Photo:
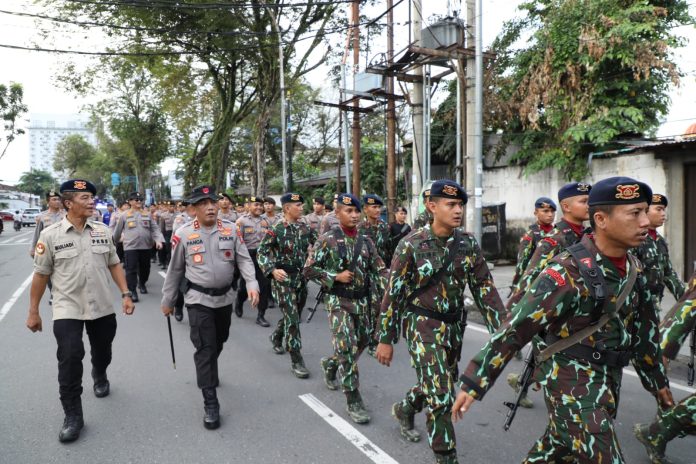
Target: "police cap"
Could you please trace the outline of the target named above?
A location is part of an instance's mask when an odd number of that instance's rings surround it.
[[[652,200],[652,190],[647,184],[628,177],[611,177],[597,182],[593,187],[589,195],[588,206],[633,204],[645,202],[650,204]]]
[[[662,194],[659,194],[653,193],[652,198],[651,205],[661,205],[665,207],[669,206],[668,205],[668,200],[666,196]]]
[[[133,192],[129,195],[128,200],[143,200],[143,195],[138,192]]]
[[[60,194],[56,191],[52,189],[53,190],[48,191],[45,196],[47,200],[53,197],[60,197]]]
[[[219,192],[218,195],[219,199],[226,198],[231,202],[233,201],[230,195],[226,192]]]
[[[190,204],[194,205],[202,200],[209,199],[215,201],[219,200],[213,187],[209,185],[202,185],[196,187],[192,190],[191,195],[189,199]]]
[[[68,192],[89,192],[96,196],[96,187],[90,182],[86,180],[82,179],[72,179],[68,180],[61,184],[60,189],[61,194]]]
[[[298,194],[299,193],[288,192],[281,196],[280,201],[282,206],[283,205],[290,203],[304,203],[304,199],[302,195]],[[275,200],[273,203],[275,204]]]

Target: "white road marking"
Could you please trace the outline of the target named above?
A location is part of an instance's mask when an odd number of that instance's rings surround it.
[[[26,246],[26,244],[19,242],[0,242],[0,246]]]
[[[367,456],[371,460],[377,464],[398,464],[398,462],[378,447],[341,417],[340,417],[312,394],[299,395],[300,399],[330,425],[340,433],[351,443]]]
[[[6,232],[5,235],[0,235],[0,238],[3,238],[7,240],[4,240],[0,241],[0,244],[15,244],[19,241],[18,240],[29,235],[33,235],[33,232],[21,232],[23,233],[19,233],[16,235],[8,235]]]
[[[33,273],[31,273],[20,286],[13,294],[8,301],[4,304],[0,310],[0,321],[2,321],[7,314],[15,303],[18,298],[19,298],[26,288],[31,282],[33,277]]]
[[[696,388],[690,387],[670,380],[670,388],[680,390],[691,394],[696,393]],[[466,328],[489,335],[488,330],[483,326],[478,324],[472,323],[468,323]],[[639,378],[639,377],[635,370],[631,368],[624,368],[624,373],[632,377]]]
[[[22,239],[17,241],[16,243],[21,244],[29,243],[31,240],[31,238],[25,238],[27,239]]]
[[[162,278],[166,278],[166,273],[163,271],[159,271],[158,273],[161,277],[162,275]]]

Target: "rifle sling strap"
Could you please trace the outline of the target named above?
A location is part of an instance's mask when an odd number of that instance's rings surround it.
[[[552,356],[570,347],[592,335],[602,328],[611,318],[618,314],[633,288],[637,278],[638,272],[638,266],[629,254],[629,259],[631,259],[631,265],[626,285],[616,300],[616,310],[610,313],[606,312],[599,318],[597,322],[589,325],[567,337],[563,338],[549,346],[538,354],[536,358],[537,364],[541,364]],[[582,264],[577,263],[579,267]]]

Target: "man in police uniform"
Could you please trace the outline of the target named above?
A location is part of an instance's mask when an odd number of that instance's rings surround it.
[[[545,333],[536,361],[537,367],[534,379],[542,385],[549,414],[549,423],[544,434],[529,451],[525,463],[548,462],[625,463],[614,428],[623,370],[628,363],[632,363],[645,389],[655,397],[661,407],[672,407],[673,401],[661,356],[657,311],[639,261],[626,252],[646,239],[649,222],[646,214],[652,195],[649,185],[627,177],[612,177],[596,183],[590,192],[588,201],[593,235],[585,235],[580,242],[561,252],[547,264],[517,305],[512,315],[470,362],[461,378],[461,387],[452,410],[453,419],[458,420],[471,407],[474,400],[481,400],[516,352],[538,334]]]
[[[133,295],[133,301],[138,302],[137,288],[143,295],[147,293],[146,284],[149,278],[150,270],[150,257],[153,243],[157,250],[163,247],[164,238],[156,222],[150,214],[141,208],[143,197],[139,192],[133,192],[129,198],[130,209],[120,216],[119,221],[114,232],[114,239],[117,243],[123,236],[126,277],[129,289]]]
[[[170,244],[173,228],[173,223],[175,215],[175,206],[171,200],[161,202],[164,209],[159,214],[159,227],[164,239],[163,247],[158,252],[159,265],[162,269],[166,269],[170,260],[171,252],[171,242]]]
[[[321,235],[332,229],[340,227],[338,219],[336,215],[337,200],[339,195],[334,193],[333,206],[333,210],[328,213],[324,215],[319,227],[318,235]]]
[[[48,209],[36,217],[36,226],[34,235],[32,241],[30,252],[31,257],[34,258],[35,248],[40,234],[44,229],[53,224],[60,222],[65,216],[65,211],[62,206],[60,194],[57,192],[52,190],[47,193],[46,198]]]
[[[89,220],[93,213],[96,188],[87,180],[73,179],[62,184],[60,190],[67,214],[65,218],[42,231],[36,245],[34,257],[34,274],[31,287],[28,319],[26,325],[33,332],[42,331],[42,321],[39,311],[39,303],[50,277],[53,283],[53,332],[57,342],[58,375],[60,398],[65,414],[64,423],[59,435],[61,443],[77,440],[84,424],[81,400],[84,350],[82,335],[85,328],[91,345],[92,375],[95,395],[100,398],[109,395],[110,387],[106,371],[112,359],[112,344],[116,331],[116,318],[112,304],[112,291],[109,284],[110,278],[116,283],[122,293],[122,309],[125,314],[133,314],[134,307],[109,229],[102,223]]]
[[[249,198],[249,214],[238,219],[236,223],[239,234],[246,246],[253,261],[256,271],[256,281],[258,282],[260,293],[256,323],[263,327],[269,327],[270,325],[265,319],[265,313],[268,306],[268,301],[270,294],[270,283],[261,270],[258,265],[257,256],[257,248],[265,236],[268,228],[268,222],[262,217],[263,211],[263,198],[253,196]],[[242,317],[243,313],[243,304],[247,297],[244,279],[238,289],[234,310],[237,317]]]
[[[172,238],[172,259],[163,286],[162,311],[167,317],[174,312],[173,306],[177,297],[181,281],[184,277],[188,280],[185,301],[188,311],[191,339],[196,349],[194,356],[198,387],[202,389],[204,400],[204,426],[208,429],[216,429],[220,426],[219,405],[215,388],[219,385],[218,370],[218,359],[225,343],[228,338],[234,293],[230,284],[236,262],[245,281],[252,306],[258,303],[258,285],[254,278],[254,266],[244,243],[237,234],[234,223],[218,219],[217,197],[211,186],[200,186],[193,190],[190,202],[195,206],[195,220],[176,230]]]
[[[225,192],[218,193],[218,201],[219,209],[218,218],[224,220],[232,222],[236,222],[239,216],[236,211],[232,207],[232,200],[229,194]]]
[[[313,200],[313,212],[303,216],[303,221],[314,231],[318,231],[320,225],[322,220],[325,215],[325,201],[323,197],[315,197]]]
[[[276,214],[275,207],[276,209],[276,203],[275,199],[269,196],[269,197],[264,198],[263,203],[264,209],[264,213],[262,216],[266,221],[268,225],[268,229],[272,227],[276,224],[282,221],[282,216]]]

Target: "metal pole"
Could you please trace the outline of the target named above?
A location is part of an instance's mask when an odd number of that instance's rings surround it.
[[[460,68],[457,73],[457,92],[456,99],[457,97],[456,107],[456,157],[455,164],[456,180],[460,185],[462,182],[462,171],[461,167],[462,163],[462,98],[461,72],[464,71]]]
[[[411,95],[413,126],[413,131],[414,135],[412,157],[411,194],[411,217],[414,218],[418,215],[418,206],[420,202],[420,191],[422,187],[421,158],[423,157],[423,82],[414,82]],[[419,46],[421,41],[422,25],[422,11],[421,0],[412,0],[413,10],[413,44]],[[422,75],[422,67],[417,67],[412,71],[416,75]]]
[[[346,172],[345,181],[345,193],[351,193],[351,167],[349,151],[349,144],[348,115],[346,111],[342,110],[343,138],[343,147],[345,168]],[[341,67],[342,69],[342,83],[341,96],[340,98],[341,102],[345,102],[347,79],[347,72],[346,65],[344,62]]]
[[[275,14],[272,14],[273,20],[273,27],[275,28],[278,38],[279,62],[281,109],[281,152],[284,190],[286,192],[290,190],[290,181],[288,176],[287,155],[287,143],[286,139],[287,135],[286,106],[286,94],[284,74],[284,58],[282,42],[282,37],[280,33]]]
[[[426,64],[423,68],[423,141],[422,139],[423,154],[422,179],[424,183],[430,180],[431,174],[431,155],[430,151],[431,145],[430,131],[431,115],[431,66]]]
[[[353,113],[352,133],[353,135],[352,146],[353,170],[352,182],[353,186],[352,190],[356,195],[360,195],[360,163],[361,141],[360,115],[357,109],[360,104],[358,97],[354,96],[354,106],[356,109]],[[355,0],[352,4],[353,21],[352,32],[353,62],[353,74],[354,78],[353,87],[355,90],[355,79],[359,65],[360,50],[359,23],[359,0]]]
[[[393,222],[396,205],[396,161],[395,144],[396,140],[395,115],[395,102],[391,97],[394,93],[394,76],[387,76],[386,89],[388,94],[387,107],[387,140],[386,144],[387,152],[387,206],[388,222]],[[393,64],[394,53],[393,44],[393,0],[387,0],[387,64],[390,69]]]
[[[465,160],[464,158],[465,169],[464,186],[471,199],[466,205],[465,224],[467,230],[473,232],[475,228],[474,220],[475,212],[474,183],[475,185],[475,156],[474,152],[475,148],[474,136],[475,128],[475,89],[474,76],[475,60],[467,56],[465,70],[465,140],[464,144],[465,148]],[[467,47],[470,48],[475,45],[474,27],[475,19],[475,0],[466,0],[466,39]]]
[[[483,148],[483,67],[482,40],[482,0],[476,0],[476,31],[475,70],[476,74],[475,85],[475,130],[474,134],[475,140],[475,162],[474,205],[475,209],[474,216],[474,234],[477,241],[481,244],[482,228],[482,204]]]

